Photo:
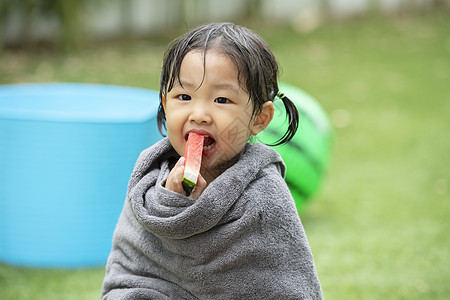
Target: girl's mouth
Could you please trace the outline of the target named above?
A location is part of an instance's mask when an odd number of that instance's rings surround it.
[[[212,153],[215,147],[216,143],[215,139],[205,133],[200,133],[204,135],[203,151],[202,154],[204,156],[209,154]],[[187,133],[185,137],[186,142],[187,141],[189,133]]]
[[[203,155],[207,155],[214,147],[216,143],[215,140],[211,137],[207,135],[204,136],[203,154]]]

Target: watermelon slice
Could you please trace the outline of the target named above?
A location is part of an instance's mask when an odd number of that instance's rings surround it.
[[[196,185],[200,169],[202,157],[203,148],[204,140],[204,135],[193,132],[190,132],[188,138],[187,143],[186,143],[184,155],[185,159],[185,167],[182,182],[183,189],[185,190],[187,196],[189,196]]]

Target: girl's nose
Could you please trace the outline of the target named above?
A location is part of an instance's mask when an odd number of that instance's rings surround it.
[[[189,115],[189,121],[192,122],[199,124],[207,124],[211,123],[212,119],[211,114],[207,107],[203,103],[199,103],[197,104],[192,106],[191,111]]]

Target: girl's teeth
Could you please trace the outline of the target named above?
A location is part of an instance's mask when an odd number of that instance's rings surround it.
[[[212,138],[211,139],[209,135],[205,135],[204,138],[205,136],[205,142],[207,138],[208,140],[208,145],[205,145],[204,143],[203,150],[204,151],[208,151],[212,149],[214,147],[215,143],[213,139]],[[210,140],[212,139],[212,141]]]

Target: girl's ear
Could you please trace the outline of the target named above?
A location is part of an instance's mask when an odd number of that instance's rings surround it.
[[[250,129],[251,129],[250,133],[253,135],[257,134],[263,130],[268,126],[272,119],[274,114],[274,106],[272,102],[273,101],[268,101],[263,104],[263,106],[261,111],[259,114],[255,116],[253,123]]]

